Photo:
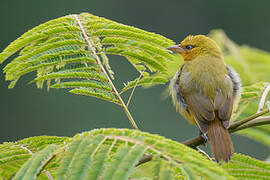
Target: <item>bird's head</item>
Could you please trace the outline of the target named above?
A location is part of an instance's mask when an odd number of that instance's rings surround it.
[[[194,36],[190,35],[186,37],[180,44],[169,47],[167,48],[170,50],[177,53],[181,54],[184,60],[186,61],[190,61],[195,59],[196,57],[201,56],[212,56],[221,57],[222,55],[220,48],[217,45],[213,40],[208,37],[204,35],[196,35]]]

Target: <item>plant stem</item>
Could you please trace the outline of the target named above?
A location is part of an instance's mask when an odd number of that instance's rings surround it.
[[[126,114],[133,129],[138,129],[138,128],[126,105],[122,99],[120,95],[112,82],[112,81],[109,76],[102,64],[100,59],[95,50],[95,49],[92,44],[90,39],[87,34],[81,22],[78,17],[78,15],[73,15],[73,16],[77,22],[82,32],[83,38],[84,36],[85,41],[89,48],[97,63],[101,69],[101,70],[105,75],[111,85],[113,90],[120,102],[120,104],[124,110]]]
[[[270,112],[270,109],[266,109],[266,110],[259,112],[248,117],[242,120],[233,122],[228,129],[230,130],[228,131],[232,131],[238,127],[252,120],[256,119],[256,118],[261,116],[265,114]]]
[[[142,72],[136,82],[135,86],[134,86],[130,95],[128,101],[126,105],[128,107],[130,102],[132,98],[138,83],[138,82],[142,76]]]
[[[231,133],[244,129],[256,126],[267,125],[265,124],[270,124],[270,116],[262,116],[264,117],[260,117],[250,121],[247,123],[242,125],[231,131],[230,131]]]
[[[262,95],[258,108],[257,113],[261,111],[262,111],[263,108],[266,100],[267,95],[270,90],[270,82],[265,89]]]

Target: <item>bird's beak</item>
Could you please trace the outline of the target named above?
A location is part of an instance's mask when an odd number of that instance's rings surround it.
[[[167,49],[177,53],[181,53],[180,54],[184,52],[185,51],[180,45],[180,44],[176,45],[175,45],[167,48]]]

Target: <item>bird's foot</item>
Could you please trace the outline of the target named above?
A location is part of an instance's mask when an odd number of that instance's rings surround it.
[[[208,141],[208,137],[207,137],[206,133],[204,133],[200,131],[200,135],[204,140],[204,144],[202,145],[206,146],[206,142]]]

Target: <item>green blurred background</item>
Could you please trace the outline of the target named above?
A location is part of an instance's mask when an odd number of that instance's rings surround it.
[[[219,1],[211,0],[205,1],[191,0],[187,1],[179,0],[164,1],[156,0],[141,1],[115,0],[48,0],[44,1],[30,0],[16,0],[11,1],[2,1],[0,8],[1,26],[0,31],[1,35],[0,50],[4,49],[9,43],[31,28],[49,20],[68,14],[87,12],[149,31],[158,33],[179,43],[187,34],[207,34],[211,29],[222,28],[230,38],[239,44],[245,44],[265,50],[270,52],[270,28],[269,13],[270,1],[266,0],[257,1],[245,0],[236,0]],[[41,90],[36,88],[34,84],[26,85],[27,81],[31,78],[31,74],[21,79],[15,88],[11,90],[7,90],[8,83],[4,81],[2,69],[7,62],[1,65],[0,86],[1,99],[0,104],[1,119],[0,130],[0,142],[7,141],[13,141],[31,136],[46,135],[71,136],[80,132],[102,127],[129,128],[130,126],[124,113],[120,107],[94,98],[72,95],[63,90],[52,90],[48,93],[45,89]],[[161,94],[165,91],[167,86],[158,86],[150,89],[137,88],[129,108],[141,130],[159,134],[178,141],[183,141],[199,134],[197,128],[187,123],[175,111],[169,98],[162,100]],[[270,151],[265,146],[243,137],[233,135],[233,140],[236,151],[264,160]],[[115,83],[118,88],[123,87],[123,83],[134,78],[137,74],[124,58],[111,56],[110,61],[116,77]]]

